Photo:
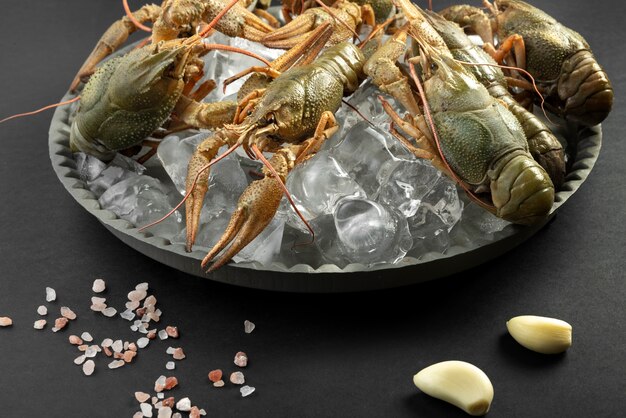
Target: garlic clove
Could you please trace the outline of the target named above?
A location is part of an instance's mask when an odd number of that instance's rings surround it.
[[[444,361],[430,366],[417,373],[413,379],[414,383],[420,390],[429,395],[455,405],[470,415],[475,416],[485,415],[489,410],[494,394],[493,387],[487,375],[477,367],[469,363],[461,361]]]
[[[564,352],[572,345],[572,329],[571,325],[564,321],[558,319],[538,316],[527,315],[525,316],[518,316],[511,319],[506,323],[507,328],[512,337],[521,345],[531,350],[545,354],[555,354]]]

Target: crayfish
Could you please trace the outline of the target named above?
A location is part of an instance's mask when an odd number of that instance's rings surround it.
[[[386,102],[384,106],[397,125],[414,139],[415,144],[394,129],[393,134],[418,157],[427,159],[461,185],[475,201],[501,218],[519,224],[539,223],[546,218],[554,202],[554,187],[547,173],[531,156],[523,129],[513,114],[498,100],[491,96],[484,86],[467,70],[453,58],[445,43],[417,7],[408,0],[397,0],[409,22],[398,32],[370,59],[365,70],[382,89],[395,96],[409,111],[409,116],[404,121]],[[424,81],[421,108],[412,94],[408,79],[395,67],[395,61],[405,52],[408,33],[420,46],[420,55],[415,61],[419,63]],[[422,85],[414,70],[413,76],[418,87]],[[488,194],[487,199],[480,199],[479,194]],[[390,74],[395,75],[395,79],[389,79]]]
[[[241,145],[251,157],[264,161],[263,178],[254,182],[244,191],[224,234],[202,261],[203,268],[219,253],[230,245],[208,270],[214,270],[227,262],[258,235],[270,222],[277,210],[283,195],[286,176],[294,167],[314,154],[328,137],[335,133],[338,127],[333,114],[341,105],[343,97],[355,91],[364,78],[363,67],[365,60],[363,53],[354,44],[343,42],[324,51],[314,63],[295,66],[282,73],[272,72],[276,76],[267,88],[254,90],[240,102],[239,107],[244,114],[241,123],[227,126],[218,130],[198,146],[189,164],[187,179],[186,219],[187,223],[187,249],[191,250],[199,224],[200,212],[208,186],[208,168],[213,162],[219,148],[224,145],[230,146],[228,153]],[[262,152],[274,152],[273,156],[268,162]]]
[[[510,53],[514,51],[513,66],[524,68],[532,75],[550,110],[558,115],[588,126],[595,125],[603,121],[611,110],[613,102],[613,90],[607,75],[597,62],[587,42],[579,33],[561,24],[544,12],[521,0],[494,0],[493,4],[483,0],[484,5],[490,13],[490,18],[480,9],[465,5],[453,6],[442,11],[443,16],[458,23],[469,31],[479,34],[498,62],[502,62]],[[533,86],[524,79],[519,79],[515,86],[532,91]],[[499,47],[496,51],[491,44],[493,40],[492,32],[498,35]]]

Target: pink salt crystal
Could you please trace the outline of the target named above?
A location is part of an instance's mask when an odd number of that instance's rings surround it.
[[[129,351],[125,351],[123,355],[123,359],[126,363],[130,363],[136,355],[137,353],[134,351],[133,351],[127,350]]]
[[[77,316],[76,315],[70,308],[66,307],[61,307],[60,310],[61,315],[69,320],[73,320],[76,319]]]
[[[134,290],[128,293],[128,299],[132,302],[138,302],[142,300],[146,297],[147,294],[145,290]]]
[[[62,329],[67,325],[68,321],[68,319],[64,317],[60,317],[62,318],[57,318],[55,321],[55,327],[57,330],[61,330]]]
[[[198,418],[200,417],[200,413],[199,409],[195,406],[193,406],[190,411],[190,413],[189,418]]]
[[[186,357],[184,353],[182,348],[178,347],[180,348],[175,348],[173,354],[173,358],[176,360],[181,360],[185,358]]]
[[[209,372],[208,377],[211,382],[216,382],[222,379],[222,377],[223,373],[221,369],[216,369]]]
[[[248,358],[246,354],[246,353],[240,351],[236,353],[234,360],[234,362],[237,366],[241,367],[245,367],[247,366]]]
[[[154,330],[147,333],[147,338],[151,340],[156,338],[157,334]]]
[[[158,393],[158,392],[162,392],[164,390],[166,379],[166,377],[162,375],[155,381],[154,391]]]
[[[146,307],[146,308],[150,306],[154,307],[155,306],[157,301],[155,297],[153,295],[149,295],[144,302],[144,307]]]
[[[132,418],[144,418],[143,412],[139,411],[135,413]]]
[[[106,356],[111,357],[113,354],[109,347],[104,347],[104,349],[103,349]]]
[[[231,383],[239,385],[245,383],[245,379],[243,373],[241,372],[234,372],[230,375],[230,379]]]
[[[164,389],[166,390],[170,390],[179,384],[177,378],[172,376],[173,377],[167,377],[165,382]]]
[[[137,345],[133,342],[128,345],[128,350],[133,351],[137,351]]]
[[[173,407],[175,404],[175,398],[173,397],[168,397],[162,401],[162,405],[165,407]]]
[[[0,317],[0,326],[3,327],[7,327],[12,325],[13,323],[12,319],[8,317]]]
[[[174,326],[167,326],[166,328],[166,332],[169,337],[174,338],[178,338],[179,336],[178,328]]]
[[[69,342],[74,345],[81,345],[83,344],[83,340],[79,337],[75,335],[70,335],[69,338]]]
[[[123,359],[123,354],[120,352],[114,352],[113,357],[116,359]]]
[[[150,395],[147,393],[138,391],[136,392],[135,393],[135,397],[139,403],[143,403],[150,399]]]
[[[96,293],[100,293],[104,291],[106,289],[106,285],[104,281],[105,280],[99,279],[95,279],[92,286],[92,291]]]

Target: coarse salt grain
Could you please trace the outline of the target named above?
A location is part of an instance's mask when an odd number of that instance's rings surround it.
[[[245,383],[245,379],[243,373],[241,372],[234,372],[230,375],[230,379],[231,383],[235,384],[240,385]]]
[[[151,405],[147,403],[144,403],[140,404],[141,411],[144,417],[152,417],[153,413],[153,410],[152,405]]]
[[[54,332],[57,332],[57,331],[62,329],[67,325],[68,321],[68,319],[64,317],[60,317],[62,318],[57,318],[55,321],[55,326],[53,329]]]
[[[111,307],[107,307],[102,311],[103,315],[104,315],[108,317],[113,317],[117,312],[117,310],[115,308]]]
[[[176,403],[176,408],[180,411],[187,412],[191,410],[191,403],[190,398],[186,397],[181,399]]]
[[[248,396],[254,392],[255,391],[255,387],[251,387],[251,386],[246,385],[242,387],[241,386],[240,390],[242,397],[244,397]]]
[[[213,383],[213,386],[216,387],[223,387],[225,384],[226,383],[222,380],[218,380],[218,381]]]
[[[137,353],[134,351],[127,350],[129,351],[125,351],[123,355],[123,359],[126,363],[130,363]]]
[[[178,338],[179,336],[178,328],[174,326],[167,326],[165,332],[166,330],[167,335],[172,338]]]
[[[69,339],[70,344],[77,345],[81,345],[83,344],[83,340],[79,337],[75,335],[71,335],[70,334]]]
[[[145,337],[144,337],[137,339],[137,343],[136,343],[139,348],[145,348],[149,343],[149,339]]]
[[[89,332],[83,332],[81,335],[81,337],[84,341],[88,342],[92,342],[93,340],[93,338]]]
[[[126,310],[120,314],[121,317],[126,320],[131,321],[135,318],[135,313],[132,312],[132,310],[128,309]]]
[[[82,365],[86,358],[87,357],[83,354],[74,359],[74,363],[77,365]]]
[[[99,279],[95,279],[92,286],[92,291],[96,293],[100,293],[104,291],[106,289],[106,285],[104,281],[105,280]]]
[[[114,352],[121,352],[123,348],[123,344],[122,340],[115,340],[111,346]]]
[[[40,330],[44,328],[47,323],[48,322],[44,319],[42,319],[34,322],[34,328]]]
[[[199,418],[200,416],[200,411],[198,407],[194,406],[193,406],[189,412],[190,412],[189,418]]]
[[[46,288],[46,300],[47,302],[51,302],[56,300],[56,292],[53,288],[47,287]]]
[[[89,346],[85,352],[85,356],[89,358],[92,358],[96,356],[98,351],[96,347],[97,346]]]
[[[158,333],[158,335],[159,339],[164,340],[168,338],[168,335],[166,331],[164,330],[160,330]]]
[[[147,291],[148,289],[149,284],[146,282],[144,282],[137,285],[136,285],[135,289],[138,290],[142,290]]]
[[[183,351],[183,349],[179,347],[180,348],[175,348],[173,353],[172,354],[173,358],[176,360],[181,360],[185,358],[186,358],[186,356]]]
[[[169,407],[163,407],[159,409],[158,414],[158,418],[171,418],[172,416],[172,409]]]
[[[110,363],[109,363],[108,367],[111,369],[115,369],[123,366],[126,363],[122,360],[115,360]]]
[[[9,317],[0,317],[0,326],[3,327],[7,327],[12,325],[13,323],[12,319]]]
[[[239,367],[245,367],[247,366],[248,358],[246,354],[246,353],[240,351],[236,353],[234,360],[234,364],[235,364]]]
[[[147,294],[145,290],[134,290],[128,293],[128,299],[132,302],[138,302],[146,298]]]
[[[252,322],[248,320],[245,320],[244,323],[244,329],[245,333],[250,334],[255,328],[255,324]]]
[[[37,313],[42,316],[48,315],[47,314],[47,307],[43,305],[40,305],[37,309]]]
[[[87,360],[83,365],[83,373],[88,376],[92,375],[95,369],[95,364],[93,360]]]
[[[166,369],[170,370],[174,370],[175,368],[175,363],[172,361],[170,361],[166,363]]]
[[[61,307],[60,310],[61,315],[69,320],[73,320],[77,317],[75,313],[68,307]]]
[[[216,382],[222,379],[223,373],[221,369],[216,369],[209,372],[208,377],[211,382]]]
[[[135,398],[136,398],[138,402],[143,403],[150,399],[150,395],[147,393],[139,391],[135,392]]]
[[[101,344],[102,347],[111,347],[112,343],[113,345],[113,340],[109,338],[107,338],[103,340]]]

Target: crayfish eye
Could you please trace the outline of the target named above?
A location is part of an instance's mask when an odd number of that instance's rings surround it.
[[[266,116],[266,120],[268,124],[272,124],[275,123],[275,115],[272,113],[268,113]]]

